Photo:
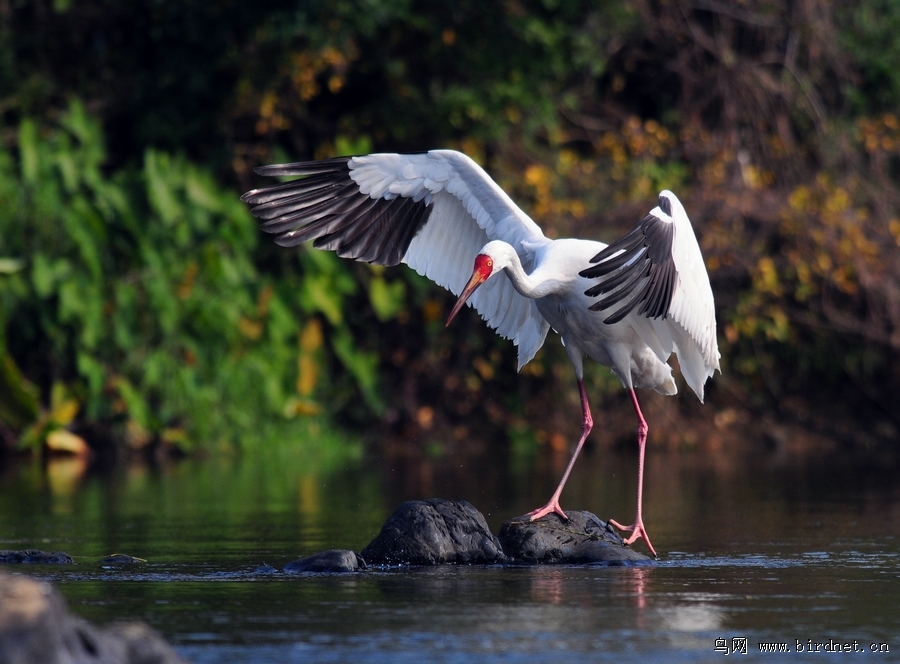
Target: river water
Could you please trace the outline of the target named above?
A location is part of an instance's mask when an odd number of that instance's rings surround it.
[[[77,613],[100,624],[122,619],[146,620],[192,662],[547,662],[622,661],[669,662],[780,661],[789,652],[788,661],[900,661],[900,485],[894,458],[842,453],[786,457],[770,451],[753,454],[649,453],[644,518],[660,557],[655,567],[442,567],[434,569],[372,570],[355,575],[291,575],[281,571],[286,562],[329,548],[362,549],[401,500],[431,497],[466,498],[484,513],[495,533],[503,521],[544,503],[555,483],[564,457],[499,463],[489,457],[377,458],[322,464],[291,450],[150,467],[136,465],[105,476],[85,476],[78,461],[7,465],[0,474],[0,549],[64,550],[77,560],[72,566],[1,566],[53,582]],[[577,465],[562,504],[628,522],[633,515],[636,455],[591,449]],[[122,552],[148,561],[130,565],[103,565],[99,558]]]

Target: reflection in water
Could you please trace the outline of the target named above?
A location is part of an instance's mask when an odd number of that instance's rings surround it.
[[[646,515],[662,557],[655,567],[453,567],[369,572],[350,576],[287,575],[280,570],[286,562],[328,548],[362,549],[403,499],[437,497],[468,499],[485,514],[492,529],[539,503],[558,478],[552,469],[490,457],[426,456],[339,463],[318,471],[297,454],[273,450],[255,457],[127,468],[109,477],[85,476],[76,466],[13,465],[0,474],[0,548],[64,550],[76,557],[75,566],[28,568],[27,572],[55,582],[79,614],[102,623],[122,618],[143,619],[167,635],[194,662],[617,661],[624,659],[658,662],[712,660],[716,639],[748,638],[748,642],[827,638],[882,642],[900,652],[896,597],[900,596],[900,489],[894,481],[897,468],[890,460],[841,457],[804,459],[735,455],[726,461],[716,456],[654,452],[648,457]],[[593,449],[580,460],[563,497],[565,506],[593,511],[603,518],[628,514],[633,507],[636,455]],[[96,561],[116,551],[147,559],[147,564],[104,566]]]
[[[652,570],[645,568],[629,568],[626,574],[623,574],[625,593],[635,598],[635,606],[639,609],[644,609],[646,606],[646,595],[649,590],[649,583]]]
[[[77,456],[55,456],[49,459],[46,465],[46,474],[48,487],[55,500],[55,508],[67,513],[72,509],[71,500],[79,487],[88,469],[88,459],[85,455]]]
[[[531,596],[534,601],[553,604],[560,604],[570,595],[567,588],[564,587],[565,574],[562,569],[556,569],[550,568],[546,570],[535,569],[531,579]]]

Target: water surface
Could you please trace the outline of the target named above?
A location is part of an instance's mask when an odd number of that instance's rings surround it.
[[[782,459],[765,454],[730,457],[655,452],[648,458],[646,521],[661,558],[655,567],[443,567],[435,569],[374,570],[354,575],[291,575],[281,571],[285,563],[326,548],[362,549],[400,500],[428,497],[466,498],[486,514],[491,528],[544,502],[556,481],[559,460],[548,457],[514,473],[488,457],[391,460],[371,459],[316,469],[297,455],[274,453],[203,462],[185,462],[159,468],[133,467],[109,477],[81,477],[75,469],[17,465],[0,474],[0,547],[63,550],[76,557],[75,566],[11,566],[54,583],[77,613],[102,624],[118,619],[143,619],[162,633],[192,662],[412,662],[723,661],[734,654],[742,661],[771,661],[779,656],[760,652],[761,647],[792,652],[791,660],[858,657],[852,653],[826,654],[826,646],[868,651],[865,661],[900,661],[900,493],[892,460],[844,455]],[[625,520],[633,515],[635,455],[595,451],[580,461],[564,497],[564,506]],[[102,565],[97,560],[116,551],[147,559],[142,565]]]

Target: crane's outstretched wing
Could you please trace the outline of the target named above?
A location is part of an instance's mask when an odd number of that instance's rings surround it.
[[[277,235],[275,242],[283,246],[293,246],[312,240],[315,248],[335,251],[341,257],[388,266],[404,263],[458,296],[471,274],[477,252],[490,240],[502,240],[513,246],[528,270],[534,248],[548,241],[539,228],[475,162],[461,153],[449,150],[434,150],[416,155],[378,154],[260,167],[255,172],[268,176],[305,176],[300,179],[247,192],[241,199],[254,206],[250,212],[264,221],[260,229]],[[469,301],[498,334],[513,341],[519,349],[519,368],[529,361],[540,348],[549,328],[532,300],[520,295],[505,276],[488,281]]]
[[[714,302],[709,279],[693,229],[684,208],[673,193],[664,190],[659,197],[659,205],[641,220],[635,229],[597,254],[590,262],[597,264],[580,272],[583,277],[600,279],[599,283],[584,292],[590,297],[602,295],[590,308],[595,311],[610,311],[604,323],[613,324],[627,317],[644,341],[664,362],[675,351],[687,383],[702,401],[705,381],[719,368]]]

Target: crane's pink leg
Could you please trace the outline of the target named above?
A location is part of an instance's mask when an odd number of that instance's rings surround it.
[[[642,492],[645,448],[648,430],[648,426],[642,414],[635,391],[631,388],[630,393],[634,408],[638,418],[639,468],[637,495],[637,503],[636,518],[634,524],[630,526],[623,526],[611,519],[609,523],[618,529],[633,533],[623,542],[627,545],[634,543],[639,538],[643,539],[653,556],[658,557],[651,544],[642,520]]]
[[[538,519],[554,511],[567,522],[568,518],[560,506],[559,499],[578,455],[593,426],[593,422],[589,407],[583,379],[579,378],[578,384],[583,413],[582,433],[570,461],[558,486],[550,500],[545,506],[528,513],[531,521]]]

